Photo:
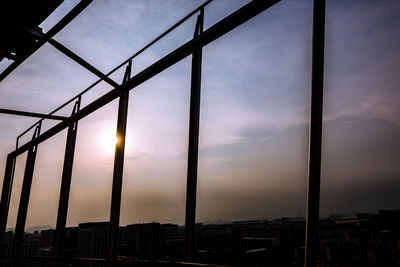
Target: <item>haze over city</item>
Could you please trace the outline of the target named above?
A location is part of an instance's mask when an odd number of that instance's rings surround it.
[[[197,221],[238,220],[301,216],[305,215],[311,58],[312,0],[281,2],[204,48],[201,105]],[[322,162],[321,215],[399,208],[400,172],[400,74],[399,22],[400,2],[395,0],[375,1],[371,0],[357,1],[327,0],[324,117]],[[187,58],[131,91],[125,157],[124,178],[120,224],[157,221],[184,224],[191,57]],[[203,1],[95,1],[59,34],[54,37],[105,73],[134,53]],[[67,226],[90,221],[107,221],[109,217],[117,109],[117,100],[79,122]],[[0,106],[6,108],[47,113],[94,82],[97,78],[50,46],[46,44],[0,84]],[[38,225],[55,225],[66,135],[64,131],[39,146],[26,227]],[[194,17],[133,62],[133,75],[192,38],[195,21]],[[4,173],[6,155],[14,149],[16,137],[37,120],[1,114],[0,119],[0,173]],[[205,29],[243,5],[246,1],[216,0],[205,9]],[[26,155],[18,157],[7,227],[14,228]],[[65,1],[42,26],[45,31],[52,27],[77,1]],[[83,106],[111,89],[109,85],[102,83],[82,98]],[[118,72],[112,78],[120,83],[123,73]],[[44,123],[44,131],[57,123],[52,121]],[[72,106],[68,107],[58,114],[70,115]],[[0,65],[2,71],[8,63],[5,59]],[[30,140],[31,132],[23,140]]]

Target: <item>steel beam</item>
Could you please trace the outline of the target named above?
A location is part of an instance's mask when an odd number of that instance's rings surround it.
[[[202,47],[198,46],[193,49],[192,60],[191,86],[190,101],[189,131],[188,154],[187,180],[186,199],[185,231],[184,246],[184,259],[188,261],[192,260],[193,254],[195,247],[195,226],[196,204],[197,180],[198,158],[199,125],[200,113],[201,81],[202,55]],[[194,38],[198,37],[203,31],[204,10],[202,9],[197,19]]]
[[[156,38],[154,39],[145,46],[117,66],[106,74],[106,76],[109,76],[133,59],[142,53],[147,49],[157,42],[184,22],[201,9],[203,8],[213,1],[214,0],[208,0],[185,16],[175,24],[169,28]],[[52,114],[56,112],[87,92],[103,80],[104,79],[100,79],[95,82],[79,93],[51,112],[49,113]],[[36,123],[30,127],[22,133],[21,133],[19,137],[23,135],[31,129],[36,125]]]
[[[0,109],[0,113],[13,115],[17,115],[30,117],[34,117],[47,119],[60,120],[65,120],[67,117],[55,115],[44,114],[31,112],[21,111],[6,109]]]
[[[183,45],[134,76],[126,82],[117,88],[112,90],[83,108],[78,112],[70,117],[65,121],[61,122],[42,134],[37,138],[23,145],[10,153],[15,157],[25,152],[31,147],[44,141],[68,127],[70,123],[77,121],[83,118],[119,97],[121,90],[130,90],[143,83],[191,54],[195,47],[203,47],[245,22],[257,15],[268,8],[281,1],[279,0],[254,0],[241,8],[222,20],[212,26],[196,38],[189,41]]]
[[[37,151],[37,145],[31,148],[28,152],[26,163],[23,182],[20,199],[16,225],[14,238],[13,243],[12,252],[11,267],[18,266],[18,258],[20,254],[20,246],[23,241],[25,224],[27,215],[30,194],[36,157]],[[41,123],[36,128],[32,139],[35,139],[40,133]]]
[[[308,182],[307,212],[306,219],[306,236],[305,267],[315,267],[317,263],[318,233],[320,190],[321,162],[322,128],[323,118],[323,91],[324,69],[325,15],[325,0],[314,0],[313,13],[313,28],[312,51],[312,66],[311,89],[311,112],[310,116],[309,149]]]
[[[67,138],[65,152],[63,169],[59,201],[57,218],[55,235],[54,244],[54,256],[57,257],[63,256],[63,238],[65,230],[66,225],[68,208],[70,191],[71,179],[73,167],[74,156],[78,123],[79,122],[73,122],[68,128]],[[79,111],[80,107],[80,98],[76,102],[74,106],[72,114],[74,114]]]
[[[15,69],[23,62],[35,52],[43,45],[60,31],[86,8],[93,0],[82,0],[65,16],[52,28],[37,41],[34,46],[30,49],[23,55],[19,55],[17,60],[16,60],[3,71],[0,75],[0,83],[5,78]]]
[[[115,149],[114,164],[113,177],[112,194],[110,214],[109,236],[107,254],[107,259],[116,259],[118,250],[118,236],[119,228],[120,212],[122,189],[122,185],[124,161],[125,142],[126,136],[127,117],[128,113],[129,92],[128,90],[120,91],[117,126],[117,130],[116,135],[118,140]],[[123,83],[130,79],[131,72],[131,62],[129,62],[125,73]]]
[[[114,87],[118,87],[119,85],[114,81],[106,75],[90,64],[73,52],[63,45],[57,41],[51,38],[48,42],[54,47],[67,56],[88,70],[109,84]]]
[[[12,188],[14,173],[16,159],[10,155],[8,155],[6,165],[4,178],[3,183],[1,199],[0,208],[0,242],[2,242],[3,241],[7,223],[9,209],[11,193],[12,192]]]

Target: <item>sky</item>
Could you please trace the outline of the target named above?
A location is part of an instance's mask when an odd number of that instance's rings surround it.
[[[203,48],[197,212],[196,221],[207,222],[304,216],[306,203],[308,132],[311,66],[312,0],[283,0],[276,5]],[[399,208],[400,198],[400,46],[399,1],[395,0],[327,0],[326,21],[324,113],[320,212],[322,216]],[[120,225],[142,222],[184,223],[189,112],[191,60],[190,56],[130,91]],[[106,1],[95,1],[54,38],[105,73],[133,54],[203,2],[195,0]],[[114,148],[118,102],[114,101],[79,122],[67,225],[73,226],[83,222],[109,220]],[[46,43],[0,84],[0,107],[5,108],[48,113],[96,81],[96,77]],[[55,225],[66,135],[65,130],[39,145],[26,226]],[[133,61],[133,74],[137,73],[192,38],[195,22],[193,17]],[[15,147],[15,138],[37,120],[2,114],[0,118],[0,173],[4,173],[6,157]],[[240,0],[215,0],[205,10],[205,30],[248,2]],[[26,155],[18,156],[7,227],[15,225]],[[46,32],[78,1],[66,1],[41,26]],[[82,98],[84,106],[112,89],[108,84],[101,83]],[[119,83],[122,79],[123,72],[117,72],[110,77]],[[69,115],[73,109],[70,105],[56,114]],[[50,129],[57,122],[47,120],[42,130]],[[10,63],[4,60],[0,64],[1,71]],[[26,142],[32,137],[30,132],[20,142]]]

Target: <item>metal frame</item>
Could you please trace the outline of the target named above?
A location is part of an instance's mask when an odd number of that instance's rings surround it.
[[[0,82],[3,80],[14,70],[29,57],[35,52],[43,45],[60,31],[67,25],[87,7],[93,0],[81,0],[77,5],[52,28],[38,40],[34,46],[30,48],[26,54],[18,56],[18,58],[0,74]]]
[[[41,118],[45,119],[60,120],[64,120],[68,117],[54,115],[44,114],[31,112],[21,111],[6,109],[0,109],[0,113],[5,114],[15,115],[24,116]]]
[[[45,35],[38,37],[37,46],[23,59],[10,65],[0,76],[0,81],[4,79],[7,75],[47,41],[63,53],[99,77],[97,81],[77,95],[47,115],[35,113],[12,111],[21,115],[34,116],[42,118],[17,137],[16,149],[8,154],[0,206],[0,240],[3,240],[7,219],[16,157],[27,151],[28,155],[23,187],[18,215],[16,235],[11,262],[15,264],[19,257],[18,250],[23,234],[36,153],[39,144],[68,127],[68,133],[66,147],[58,213],[55,243],[55,256],[53,260],[63,260],[62,247],[62,239],[66,221],[78,121],[112,101],[119,98],[119,103],[117,133],[119,139],[115,152],[112,195],[110,217],[109,242],[105,261],[112,263],[117,260],[118,233],[122,184],[125,140],[129,91],[188,56],[192,54],[192,67],[187,178],[184,258],[188,261],[193,260],[195,225],[198,152],[201,80],[202,48],[238,26],[279,2],[281,0],[253,0],[203,32],[204,8],[213,0],[209,0],[191,12],[143,48],[105,75],[101,72],[54,39],[52,37],[83,10],[93,0],[82,0],[72,11]],[[306,234],[306,259],[305,263],[306,267],[316,266],[316,255],[318,240],[319,194],[321,161],[322,111],[324,51],[325,0],[314,0],[313,29],[311,101],[311,110],[309,150],[309,167]],[[199,11],[193,39],[187,42],[134,76],[130,77],[132,59],[133,59]],[[113,89],[81,109],[80,100],[83,95],[102,81],[108,82]],[[41,122],[45,119],[59,119],[63,121],[39,135]],[[121,85],[110,79],[109,75],[127,64],[124,78]],[[71,116],[67,117],[61,117],[53,114],[76,100]],[[34,136],[31,141],[19,146],[19,138],[33,129],[35,128]]]
[[[184,245],[184,256],[185,260],[189,261],[192,259],[192,255],[195,248],[195,225],[196,203],[197,181],[198,154],[200,107],[201,85],[202,50],[201,46],[193,48],[192,59],[191,88],[190,99],[189,133],[187,179],[186,200],[185,232]],[[203,33],[204,15],[204,9],[201,9],[199,15],[198,15],[193,38],[195,39]]]
[[[36,145],[31,147],[28,151],[26,162],[25,170],[21,192],[20,200],[17,217],[14,239],[13,238],[12,255],[11,266],[18,266],[18,258],[20,254],[20,245],[22,244],[25,226],[27,214],[30,195],[34,169],[35,164],[38,145]],[[40,135],[41,123],[36,127],[32,139],[33,140]]]
[[[112,259],[116,259],[117,255],[120,212],[122,189],[122,184],[124,160],[125,143],[126,135],[127,117],[128,113],[129,91],[125,90],[120,90],[117,125],[117,130],[116,134],[117,138],[117,142],[115,150],[113,178],[112,193],[110,215],[109,238],[109,244],[107,252],[107,258]],[[123,82],[128,81],[131,75],[132,61],[129,61],[123,80]]]
[[[75,148],[77,131],[78,127],[78,122],[73,122],[68,128],[67,138],[65,152],[61,184],[59,202],[57,217],[55,236],[54,245],[54,255],[57,257],[63,256],[63,237],[65,230],[66,225],[70,191],[71,180]],[[75,104],[73,109],[72,114],[75,114],[80,108],[81,98],[79,97]]]
[[[114,87],[118,87],[120,85],[114,81],[94,67],[84,60],[77,55],[73,52],[57,41],[51,38],[48,42],[54,47],[63,53],[67,56],[75,61],[79,64],[84,67],[91,72],[109,84]]]
[[[12,187],[15,167],[16,159],[16,158],[9,155],[8,154],[6,164],[5,173],[3,181],[2,193],[1,197],[0,208],[0,242],[4,239],[4,235],[6,230],[6,225],[8,217],[9,207]]]
[[[325,0],[314,0],[313,11],[313,26],[312,49],[312,63],[311,86],[311,105],[309,133],[309,151],[308,174],[308,187],[307,204],[306,229],[305,246],[306,244],[305,263],[305,267],[312,267],[316,266],[317,262],[318,234],[319,214],[320,188],[321,164],[322,125],[323,121],[323,91],[324,69],[324,55],[325,33]]]

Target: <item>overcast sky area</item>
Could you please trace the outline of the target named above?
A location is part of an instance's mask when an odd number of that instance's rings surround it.
[[[197,221],[268,219],[286,216],[304,216],[306,203],[308,131],[311,59],[312,0],[283,0],[277,4],[204,48],[203,55],[197,212]],[[338,213],[375,212],[380,209],[400,208],[400,34],[400,0],[327,0],[324,114],[321,195],[321,216]],[[120,225],[142,222],[184,223],[189,112],[191,56],[130,91],[121,216]],[[133,54],[203,2],[182,0],[118,1],[95,1],[54,38],[105,73]],[[72,226],[84,222],[109,220],[114,149],[110,140],[115,134],[118,102],[114,101],[79,122],[67,225]],[[47,43],[20,66],[0,84],[0,107],[27,111],[48,113],[98,79]],[[45,225],[55,226],[66,136],[64,131],[39,145],[26,226]],[[195,16],[132,62],[134,75],[192,38],[195,22]],[[0,114],[0,177],[3,177],[7,154],[15,148],[15,138],[38,119]],[[215,0],[205,10],[205,30],[248,2],[239,0]],[[14,227],[26,158],[24,154],[18,157],[7,227]],[[73,7],[78,1],[66,1],[41,26],[45,32]],[[84,106],[112,89],[108,84],[101,83],[82,98]],[[118,72],[110,77],[120,84],[123,72]],[[69,115],[73,109],[70,105],[56,114]],[[43,124],[43,132],[58,122],[48,121]],[[25,143],[33,136],[31,132],[20,141]],[[4,59],[0,64],[0,71],[9,63]]]

